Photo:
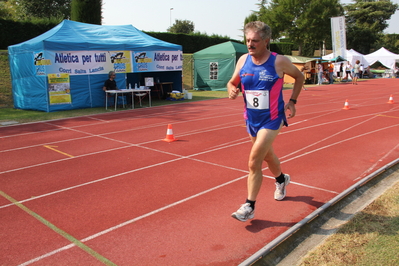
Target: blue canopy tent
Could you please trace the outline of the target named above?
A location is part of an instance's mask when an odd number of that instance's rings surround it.
[[[104,93],[102,89],[104,82],[108,77],[108,72],[112,70],[117,74],[116,80],[118,88],[126,88],[127,83],[144,85],[144,77],[152,77],[173,83],[174,90],[182,90],[182,46],[162,41],[152,37],[140,31],[131,25],[111,26],[95,25],[65,20],[54,28],[28,41],[8,47],[14,104],[14,108],[36,110],[49,112],[54,111],[104,106]]]

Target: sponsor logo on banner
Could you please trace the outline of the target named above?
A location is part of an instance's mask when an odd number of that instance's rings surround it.
[[[144,71],[148,71],[148,64],[153,62],[153,60],[152,59],[147,57],[147,52],[139,52],[134,54],[135,63],[139,72]]]
[[[140,52],[134,52],[133,68],[133,72],[147,72],[168,71],[181,71],[182,69],[183,56],[182,51],[144,51]]]
[[[110,60],[113,65],[113,68],[116,73],[127,73],[131,72],[132,68],[131,67],[131,55],[130,51],[117,51],[115,52],[108,52],[110,57]]]
[[[47,59],[45,59],[43,50],[42,52],[38,52],[34,53],[34,58],[33,62],[34,66],[34,70],[36,74],[36,75],[41,76],[46,75],[46,70],[45,66],[50,65],[51,65],[51,60]]]

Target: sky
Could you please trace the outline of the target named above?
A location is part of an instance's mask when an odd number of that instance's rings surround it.
[[[243,40],[243,34],[241,29],[245,18],[258,9],[259,0],[158,0],[103,0],[103,25],[132,25],[142,31],[166,32],[168,27],[172,26],[176,19],[181,20],[188,20],[194,23],[195,30],[208,35],[216,34],[229,37],[236,40]],[[399,34],[399,10],[388,20],[389,26],[384,33],[395,33]],[[352,3],[350,0],[341,0],[342,4]],[[390,0],[394,3],[399,4],[399,0]]]

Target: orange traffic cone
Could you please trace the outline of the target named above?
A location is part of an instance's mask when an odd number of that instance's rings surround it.
[[[344,105],[344,109],[343,107],[344,110],[349,110],[350,109],[349,104],[347,98]]]
[[[393,104],[394,103],[393,96],[394,95],[390,95],[389,101],[386,103]]]
[[[166,138],[162,140],[164,141],[169,142],[177,141],[176,140],[178,139],[175,139],[173,134],[172,125],[170,124],[168,124],[167,132],[166,134]]]

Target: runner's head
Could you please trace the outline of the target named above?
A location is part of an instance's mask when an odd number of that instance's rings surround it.
[[[270,27],[266,24],[264,22],[258,21],[253,21],[248,23],[247,23],[244,28],[244,34],[247,34],[249,30],[250,31],[258,32],[260,36],[263,40],[270,39],[271,39],[272,32]]]
[[[267,53],[268,48],[267,48],[270,41],[271,35],[271,30],[269,26],[264,23],[260,21],[254,21],[246,24],[244,30],[248,51],[251,56],[261,57]]]

